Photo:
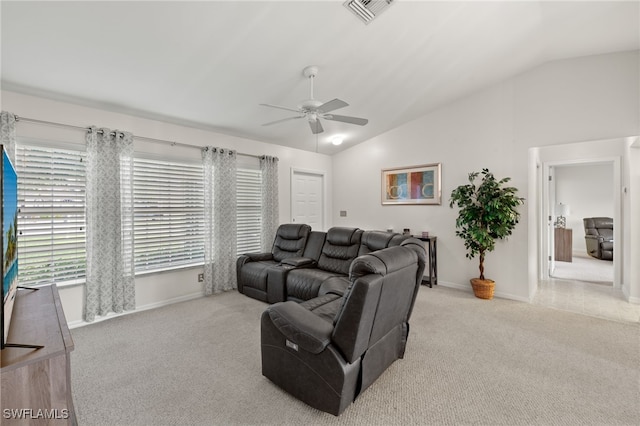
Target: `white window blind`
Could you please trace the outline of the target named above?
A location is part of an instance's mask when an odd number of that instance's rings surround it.
[[[194,164],[134,158],[134,243],[136,272],[168,269],[176,267],[202,264],[204,260],[204,198],[202,165]]]
[[[261,186],[262,178],[260,170],[252,169],[244,169],[238,168],[237,173],[237,254],[256,252],[260,252],[261,214]]]
[[[39,285],[51,283],[83,283],[86,277],[86,236],[85,229],[86,153],[79,150],[47,147],[18,141],[16,163],[20,211],[18,221],[20,285]],[[202,165],[137,158],[134,162],[134,239],[136,272],[150,271],[203,264],[203,234],[203,182]],[[259,169],[239,168],[237,172],[237,253],[260,252],[261,210],[261,173]]]
[[[86,276],[85,201],[86,180],[85,165],[85,152],[79,151],[41,147],[18,143],[16,163],[18,178],[18,200],[19,204],[18,231],[19,259],[19,284],[24,285],[35,285],[53,283],[83,282]]]

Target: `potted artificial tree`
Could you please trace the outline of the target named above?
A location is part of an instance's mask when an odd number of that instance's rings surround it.
[[[469,184],[459,186],[451,192],[450,207],[455,205],[460,209],[456,222],[456,235],[462,238],[467,250],[466,257],[471,259],[478,255],[480,276],[470,280],[476,297],[487,299],[492,299],[496,282],[484,277],[484,264],[485,254],[494,250],[496,240],[505,238],[511,234],[520,217],[517,207],[524,203],[524,199],[517,196],[517,188],[504,186],[511,178],[505,178],[498,181],[486,167],[481,173],[474,172],[469,174]],[[480,184],[476,187],[475,180],[481,174],[482,178]]]

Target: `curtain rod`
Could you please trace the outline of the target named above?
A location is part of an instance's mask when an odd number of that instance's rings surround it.
[[[91,128],[86,127],[71,125],[63,123],[54,122],[35,119],[15,115],[16,122],[22,121],[31,123],[55,126],[80,130],[87,132]],[[173,146],[179,146],[189,148],[196,148],[200,150],[206,147],[172,141],[134,135],[133,137],[136,139],[157,143],[166,144]],[[263,156],[237,152],[237,155],[256,158],[260,159]]]

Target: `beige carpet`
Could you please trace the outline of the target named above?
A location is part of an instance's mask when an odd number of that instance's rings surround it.
[[[348,425],[638,425],[640,413],[640,326],[593,318],[519,302],[498,299],[491,301],[476,299],[469,293],[441,287],[421,288],[414,311],[405,359],[396,362],[338,418],[312,409],[280,390],[260,374],[259,317],[266,305],[233,292],[136,313],[72,330],[75,346],[71,361],[74,402],[80,425],[231,425],[235,424]]]
[[[557,261],[553,263],[556,265],[551,277],[562,279],[583,281],[609,285],[613,285],[613,262],[611,261],[596,259],[585,254],[574,253],[572,257],[572,262],[565,262]]]

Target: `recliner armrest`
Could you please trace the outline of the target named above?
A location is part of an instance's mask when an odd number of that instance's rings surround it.
[[[310,311],[296,303],[292,301],[288,301],[275,304],[267,308],[268,315],[278,330],[285,336],[288,341],[313,354],[317,354],[323,351],[330,342],[333,326]]]
[[[242,256],[247,257],[247,261],[258,261],[273,260],[273,254],[271,253],[246,253],[240,256]]]
[[[282,264],[288,265],[296,267],[312,267],[316,265],[317,263],[316,261],[310,258],[304,257],[296,257],[292,258],[288,258],[281,261]]]

